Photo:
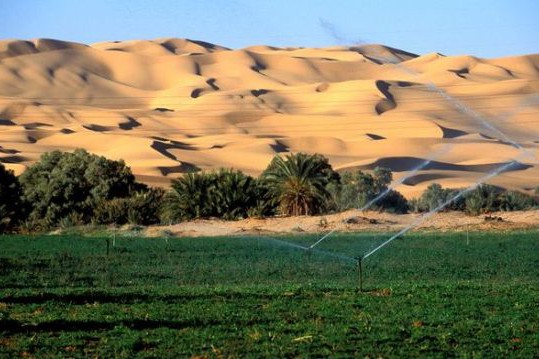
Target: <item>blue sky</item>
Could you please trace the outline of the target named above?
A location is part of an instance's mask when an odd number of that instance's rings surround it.
[[[149,0],[0,0],[0,39],[12,38],[27,39],[43,37],[88,43],[113,40],[146,39],[161,37],[182,37],[206,41],[234,48],[260,44],[279,46],[314,46],[318,47],[342,44],[380,43],[416,53],[440,52],[448,55],[471,54],[483,57],[495,57],[539,52],[539,0],[399,0],[276,0],[270,1],[228,0]]]

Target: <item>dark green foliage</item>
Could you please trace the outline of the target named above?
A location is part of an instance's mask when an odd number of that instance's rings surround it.
[[[256,187],[257,183],[254,178],[236,170],[228,170],[222,169],[214,175],[214,184],[212,188],[211,203],[213,208],[214,216],[228,220],[247,218],[249,209],[255,206],[256,196]]]
[[[168,194],[166,200],[166,217],[172,220],[199,218],[205,218],[210,217],[212,213],[210,204],[211,192],[211,187],[214,181],[214,177],[212,173],[198,172],[194,173],[192,172],[186,174],[179,178],[172,181],[171,190]]]
[[[57,225],[61,219],[74,212],[79,213],[86,223],[92,218],[95,207],[104,201],[128,197],[133,191],[146,188],[145,186],[137,183],[131,171],[123,161],[114,161],[98,156],[90,154],[84,150],[79,149],[72,153],[64,153],[57,151],[44,154],[39,161],[26,170],[19,178],[23,187],[23,198],[32,205],[28,221],[36,226],[45,228]]]
[[[525,210],[530,209],[536,206],[537,204],[536,200],[533,197],[517,191],[505,191],[500,194],[499,201],[499,209],[503,211],[508,211]]]
[[[251,177],[239,171],[223,169],[217,172],[207,172],[189,173],[180,178],[173,181],[171,186],[172,190],[166,197],[166,204],[163,216],[164,220],[173,222],[182,219],[204,218],[217,217],[230,220],[243,218],[247,217],[249,210],[257,205],[257,199],[257,181]]]
[[[351,172],[344,172],[341,176],[341,181],[338,183],[330,183],[327,187],[329,194],[330,192],[332,207],[333,209],[340,212],[352,208],[356,208],[358,201],[358,193],[356,185],[351,185],[353,182],[353,176]]]
[[[137,191],[128,198],[128,206],[127,219],[130,224],[147,225],[157,224],[161,221],[159,215],[163,204],[164,190],[160,188],[149,188],[151,189]]]
[[[124,224],[129,223],[131,224],[146,225],[156,224],[160,222],[160,213],[164,195],[164,190],[156,188],[143,190],[133,193],[130,197],[124,198],[116,198],[99,202],[94,211],[92,222],[98,224]]]
[[[444,189],[438,183],[433,183],[424,191],[421,197],[410,202],[413,210],[417,212],[424,212],[431,211],[449,202],[449,204],[440,210],[448,210],[465,211],[471,215],[479,215],[485,213],[497,211],[505,211],[526,210],[534,207],[538,204],[533,197],[517,191],[505,191],[500,188],[491,185],[483,184],[479,185],[478,187],[453,201],[448,202],[457,196],[462,190],[454,189]]]
[[[129,208],[129,198],[115,198],[113,199],[107,200],[99,202],[94,210],[92,221],[97,224],[123,224],[127,223],[128,219],[127,215]]]
[[[296,154],[291,154],[285,157],[276,156],[268,166],[261,176],[268,187],[271,195],[278,207],[280,212],[287,215],[311,215],[325,212],[328,208],[330,195],[326,186],[330,183],[338,182],[339,178],[338,174],[334,171],[326,158],[318,154],[312,155],[304,153],[298,153]]]
[[[254,199],[252,207],[248,209],[248,217],[262,218],[275,215],[278,209],[276,204],[272,197],[271,192],[269,186],[263,179],[257,178],[254,185]]]
[[[405,197],[397,191],[389,188],[392,178],[392,172],[386,168],[377,167],[371,174],[360,171],[355,173],[347,172],[341,176],[341,185],[332,186],[330,189],[335,206],[337,210],[341,211],[352,208],[361,208],[379,210],[384,210],[395,213],[406,213],[408,210],[408,203]],[[374,200],[379,196],[379,200]]]
[[[0,164],[0,233],[13,229],[23,217],[24,213],[24,204],[21,198],[22,190],[18,180],[11,170],[7,170],[1,162]]]
[[[495,187],[491,185],[485,184],[481,184],[475,189],[466,194],[465,197],[466,212],[471,215],[478,215],[484,213],[495,211],[499,208],[498,193],[499,195],[500,190]]]
[[[448,203],[445,207],[441,208],[441,211],[456,210],[463,210],[465,206],[464,200],[462,197],[452,200],[460,191],[455,189],[443,188],[439,183],[433,183],[424,191],[420,198],[413,202],[413,210],[417,212],[427,212],[441,207],[442,205]]]
[[[387,212],[400,214],[407,213],[409,209],[409,204],[407,199],[399,192],[393,189],[389,189],[386,194],[380,201],[380,207]]]

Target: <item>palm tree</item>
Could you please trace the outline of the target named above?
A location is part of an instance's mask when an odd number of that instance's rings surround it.
[[[248,216],[248,211],[255,203],[255,180],[251,177],[237,170],[227,169],[221,169],[216,175],[216,180],[212,191],[210,200],[216,216],[229,220],[244,218]]]
[[[172,191],[168,194],[164,214],[165,220],[170,220],[215,217],[223,218],[229,220],[247,217],[249,209],[256,204],[256,183],[253,178],[236,170],[222,169],[217,172],[203,173],[189,173],[182,177],[173,181],[172,186]]]
[[[296,154],[291,154],[285,157],[276,156],[262,175],[267,184],[270,189],[270,193],[279,206],[282,213],[295,216],[302,215],[310,215],[318,213],[325,209],[330,195],[326,187],[332,177],[334,172],[324,157],[316,154],[312,155],[301,153]]]
[[[182,177],[174,180],[171,183],[172,190],[168,195],[166,201],[166,210],[170,219],[177,219],[181,218],[186,219],[209,217],[212,213],[210,205],[211,190],[214,184],[214,175],[205,173],[188,173]]]

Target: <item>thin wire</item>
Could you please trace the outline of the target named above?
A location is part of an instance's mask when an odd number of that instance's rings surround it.
[[[341,115],[331,114],[320,114],[312,115],[311,122],[313,119],[332,119],[329,125],[333,125],[338,122],[358,121],[352,117],[360,114],[370,116],[359,120],[361,124],[371,123],[381,125],[388,123],[405,123],[417,121],[440,121],[451,122],[455,117],[446,118],[437,116],[433,111],[444,113],[457,111],[449,110],[398,110],[393,114],[398,115],[401,113],[414,114],[418,114],[418,117],[402,118],[395,118],[390,114],[378,115],[370,111],[361,111],[347,112]],[[45,118],[49,117],[52,119],[59,116],[72,120],[93,119],[104,119],[127,121],[129,117],[135,120],[154,120],[167,121],[168,124],[184,124],[194,119],[215,119],[221,117],[218,115],[194,115],[189,117],[188,114],[172,117],[156,117],[149,115],[136,117],[127,115],[127,117],[107,115],[108,116],[99,116],[95,115],[89,116],[82,115],[73,117],[65,113],[51,113],[8,116],[1,117],[5,120],[9,119],[17,121],[26,118]],[[256,125],[253,127],[271,127],[275,125],[282,126],[296,126],[295,121],[301,121],[302,114],[273,114],[273,113],[261,117],[254,121],[249,121],[228,123],[225,125]],[[254,114],[245,113],[241,113],[229,119],[232,120],[253,119]],[[513,109],[514,106],[492,106],[478,109],[492,110],[498,112],[502,110]],[[530,108],[528,112],[523,111],[521,115],[530,116],[536,116],[537,110]],[[432,113],[432,116],[423,116],[425,112]],[[222,116],[226,117],[231,115],[231,113]],[[259,125],[258,121],[265,121]],[[214,128],[220,128],[223,126],[217,126]]]
[[[197,112],[220,111],[228,110],[233,111],[242,111],[281,110],[304,108],[311,108],[314,106],[326,105],[353,106],[362,104],[375,105],[382,101],[388,101],[396,105],[417,104],[436,104],[438,105],[446,103],[441,99],[429,99],[426,97],[412,97],[398,98],[391,100],[384,97],[378,97],[374,98],[366,98],[333,100],[323,99],[299,100],[287,99],[285,102],[280,99],[267,99],[253,98],[248,100],[254,100],[257,102],[229,102],[213,104],[202,104],[174,103],[170,102],[164,103],[160,102],[150,105],[146,103],[121,103],[117,102],[113,103],[48,103],[30,104],[9,103],[8,105],[17,105],[41,107],[42,106],[52,107],[61,106],[70,107],[64,111],[77,111],[79,107],[85,107],[85,111],[97,111],[95,112],[110,110],[151,110],[163,112],[173,112],[176,110],[183,110],[187,112]],[[510,94],[494,95],[472,96],[452,96],[458,99],[466,101],[482,102],[494,99],[504,99],[521,98],[527,95],[534,95],[532,94]],[[264,106],[257,108],[242,108],[239,106]],[[143,108],[134,108],[129,106],[138,106]],[[204,107],[200,109],[196,109],[197,106]]]
[[[247,123],[225,126],[212,126],[186,127],[171,127],[141,128],[135,126],[131,129],[121,128],[122,123],[116,124],[105,124],[77,123],[75,128],[73,123],[55,126],[42,123],[29,123],[0,126],[0,131],[11,132],[36,130],[53,132],[65,129],[77,130],[79,126],[88,130],[100,132],[109,131],[126,135],[131,134],[150,135],[156,133],[164,133],[172,135],[200,131],[205,132],[228,131],[237,131],[238,134],[253,135],[283,136],[290,133],[306,134],[324,132],[328,138],[341,131],[365,131],[372,134],[394,132],[398,130],[415,129],[429,129],[437,131],[446,139],[453,139],[444,135],[445,130],[452,130],[451,125],[439,124],[447,120],[434,120],[412,119],[402,121],[398,120],[379,123],[374,122],[356,123],[358,124],[349,123],[310,125],[293,125],[279,124],[263,126],[251,126]],[[501,125],[522,126],[539,122],[535,115],[529,119],[521,119],[517,121],[505,122],[498,120],[494,123]],[[480,129],[472,127],[454,138],[461,137],[468,134],[477,133],[486,134]],[[419,134],[410,137],[419,138],[426,137]],[[152,127],[146,124],[139,127]],[[206,135],[214,136],[213,132]],[[487,130],[487,136],[492,137]],[[154,126],[160,126],[157,122]]]
[[[82,124],[81,126],[88,130],[105,133],[113,130],[115,135],[119,133],[115,131],[123,131],[122,135],[152,134],[162,132],[169,134],[180,134],[190,131],[209,131],[230,130],[234,129],[248,131],[244,134],[254,134],[259,135],[265,131],[273,130],[271,134],[276,136],[280,133],[298,133],[305,134],[321,132],[327,133],[330,138],[328,130],[335,130],[331,132],[348,131],[362,131],[381,132],[411,129],[437,129],[443,132],[439,125],[433,121],[431,125],[417,126],[393,126],[386,128],[377,127],[377,131],[371,131],[373,127],[368,125],[362,126],[363,124],[317,125],[312,128],[307,128],[303,125],[281,125],[253,127],[239,127],[232,125],[228,127],[204,127],[152,129],[141,129],[123,130],[117,126],[105,125],[95,125],[99,128],[91,129],[92,124]],[[23,132],[36,130],[43,131],[57,132],[61,126],[50,128],[46,126],[36,126],[39,128],[28,128],[31,124],[15,125],[5,126],[5,131],[12,132]],[[383,124],[398,123],[428,122],[428,120],[406,120],[402,121],[390,121],[377,124],[378,126]],[[527,121],[521,120],[511,122],[512,125],[517,125],[538,123],[539,120],[533,120]],[[423,135],[416,138],[426,138]],[[467,134],[475,133],[473,130]],[[504,122],[500,120],[499,123]]]
[[[197,88],[192,90],[208,90],[207,97],[225,97],[254,96],[251,91],[268,91],[268,94],[330,94],[372,92],[379,91],[374,84],[379,80],[373,79],[366,79],[364,80],[354,80],[346,81],[345,83],[360,81],[365,81],[372,82],[374,88],[366,89],[330,89],[337,84],[341,84],[341,82],[335,83],[330,82],[328,83],[322,82],[315,84],[311,84],[299,85],[303,87],[308,86],[317,86],[313,88],[292,90],[287,90],[288,86],[283,88],[270,89],[264,88],[242,89],[220,90],[214,90],[210,88]],[[157,95],[150,96],[91,96],[93,95],[67,97],[63,96],[49,97],[44,96],[34,97],[0,95],[0,100],[11,100],[15,99],[24,100],[77,100],[100,99],[155,99],[170,98],[195,100],[203,98],[204,96],[194,97],[190,95]],[[411,86],[398,86],[398,83],[409,82],[401,80],[388,80],[382,80],[389,83],[397,83],[396,89],[403,90],[409,90],[428,89],[428,86],[421,83],[414,84]],[[499,85],[500,81],[489,83],[472,83],[445,85],[436,85],[443,88],[468,87],[487,87],[494,84]],[[525,82],[525,84],[539,82],[539,79],[509,79],[502,81],[511,83],[516,82]],[[316,91],[316,88],[325,84],[329,84],[328,90],[320,91]],[[222,91],[240,91],[247,92],[247,94],[237,93],[222,93]],[[165,90],[155,90],[158,91],[167,91]],[[466,94],[458,94],[464,96]],[[259,96],[264,96],[264,93]]]

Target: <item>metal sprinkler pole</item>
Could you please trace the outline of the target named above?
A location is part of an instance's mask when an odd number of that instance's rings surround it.
[[[363,292],[363,278],[362,263],[363,257],[360,256],[356,258],[357,260],[357,274],[358,290],[359,292]]]

